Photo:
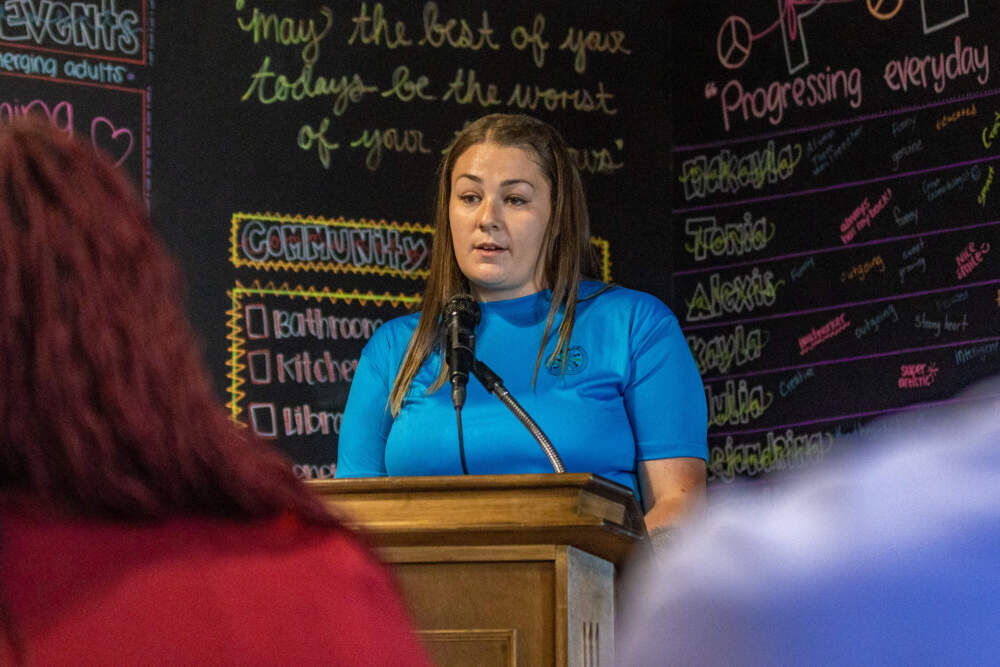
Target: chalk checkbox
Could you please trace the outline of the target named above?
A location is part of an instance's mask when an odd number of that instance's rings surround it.
[[[246,334],[249,339],[263,339],[269,337],[269,332],[266,311],[264,304],[251,304],[244,307],[244,315],[246,326]]]
[[[249,370],[251,383],[256,385],[271,384],[271,377],[270,350],[256,350],[251,352],[247,353],[247,363]]]
[[[275,412],[275,407],[273,403],[251,403],[249,406],[249,412],[251,425],[255,433],[262,437],[277,437],[277,422]]]

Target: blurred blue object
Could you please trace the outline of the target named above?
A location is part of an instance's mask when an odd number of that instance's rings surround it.
[[[992,379],[965,392],[946,405],[897,416],[881,424],[879,441],[851,438],[834,445],[846,454],[823,468],[791,479],[766,499],[749,496],[709,511],[705,521],[685,530],[664,559],[635,566],[628,584],[619,635],[618,665],[1000,665],[1000,385]]]

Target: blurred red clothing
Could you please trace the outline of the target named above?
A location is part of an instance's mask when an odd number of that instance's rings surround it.
[[[244,523],[222,519],[188,518],[142,523],[56,518],[50,514],[0,509],[0,592],[33,665],[430,665],[424,651],[414,635],[401,598],[386,568],[346,530],[306,524],[290,514],[274,520]],[[10,663],[9,645],[0,631],[0,664]]]

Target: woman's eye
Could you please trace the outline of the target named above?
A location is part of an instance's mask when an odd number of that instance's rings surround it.
[[[459,196],[459,199],[466,204],[471,205],[477,204],[479,200],[479,196],[475,194],[464,194]]]
[[[521,206],[527,203],[527,200],[519,196],[512,195],[507,198],[507,202],[515,206]]]

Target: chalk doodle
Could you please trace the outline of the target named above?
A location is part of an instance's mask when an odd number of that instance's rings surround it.
[[[803,21],[823,5],[850,2],[853,0],[778,0],[779,15],[776,21],[768,27],[754,34],[748,21],[740,16],[732,15],[725,19],[717,35],[716,44],[717,55],[720,63],[727,68],[734,69],[741,67],[749,58],[753,44],[780,27],[782,35],[788,72],[792,74],[809,64],[809,59],[804,31]]]
[[[142,64],[144,60],[147,8],[144,0],[137,9],[118,9],[118,0],[102,0],[96,2],[45,0],[5,0],[0,11],[0,41],[44,51],[60,53],[90,53]]]
[[[366,220],[327,219],[318,217],[295,215],[235,213],[232,217],[231,232],[231,262],[238,267],[245,266],[266,270],[318,271],[386,275],[405,278],[427,278],[433,228],[426,225]]]

